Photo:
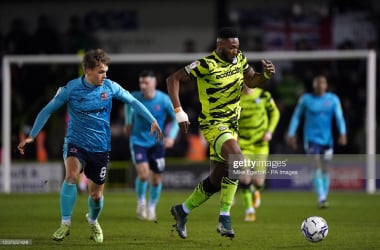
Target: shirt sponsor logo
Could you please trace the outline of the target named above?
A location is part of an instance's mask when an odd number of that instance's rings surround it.
[[[93,113],[100,114],[107,111],[106,107],[102,107],[104,108],[90,110],[82,111],[81,112],[85,114],[89,114]]]
[[[216,75],[216,79],[224,78],[227,77],[237,74],[241,72],[241,68],[239,67],[238,67],[234,68],[234,69],[218,75]]]

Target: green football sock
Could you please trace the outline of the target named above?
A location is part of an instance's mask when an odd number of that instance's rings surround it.
[[[251,189],[243,188],[242,187],[241,192],[243,198],[243,202],[245,210],[247,210],[251,208],[253,208],[252,199],[252,194],[250,190]]]
[[[227,177],[223,177],[221,186],[221,190],[220,209],[220,214],[223,215],[229,215],[229,214],[233,201],[238,185],[238,180],[233,180]]]
[[[204,181],[201,181],[196,187],[190,196],[185,200],[184,204],[186,208],[190,211],[199,206],[209,199],[211,197],[212,193],[209,193],[204,190],[203,185]]]

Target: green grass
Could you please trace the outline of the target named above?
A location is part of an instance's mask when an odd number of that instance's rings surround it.
[[[89,227],[84,217],[87,209],[87,195],[79,194],[73,216],[71,234],[62,242],[55,242],[50,239],[51,235],[58,227],[60,222],[59,211],[59,194],[22,194],[0,195],[0,239],[32,239],[32,245],[26,246],[0,246],[0,249],[82,249],[185,249],[252,249],[380,249],[380,195],[367,195],[363,193],[331,193],[330,198],[330,210],[317,210],[314,192],[284,192],[264,191],[262,198],[262,204],[257,213],[257,221],[253,223],[244,222],[244,210],[241,203],[240,194],[237,195],[237,203],[232,209],[232,219],[236,237],[232,240],[222,237],[216,233],[216,228],[218,216],[218,194],[190,214],[187,226],[188,232],[188,238],[184,240],[179,238],[176,232],[172,232],[173,219],[169,212],[171,205],[182,202],[191,191],[174,192],[164,191],[157,210],[158,223],[137,220],[135,214],[136,203],[134,193],[130,191],[120,192],[105,191],[105,206],[100,221],[104,234],[104,244],[97,244],[89,240]],[[318,215],[323,217],[327,220],[329,227],[329,232],[326,239],[318,243],[311,243],[305,240],[301,234],[300,226],[304,218],[311,215]]]

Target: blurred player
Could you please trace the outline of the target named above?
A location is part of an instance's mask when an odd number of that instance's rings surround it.
[[[241,115],[239,121],[239,145],[245,158],[253,160],[267,161],[269,150],[269,142],[272,138],[272,135],[280,119],[280,112],[269,92],[261,88],[254,88],[252,89],[245,86],[242,94],[240,103],[242,108]],[[246,214],[245,221],[256,221],[255,209],[261,204],[261,197],[260,190],[264,189],[265,177],[266,166],[262,164],[257,166],[252,170],[257,171],[256,174],[252,174],[242,175],[240,179],[240,185]]]
[[[247,59],[239,49],[239,39],[236,31],[232,28],[226,27],[217,32],[216,48],[211,54],[184,67],[171,74],[167,79],[168,92],[176,112],[176,118],[182,132],[187,133],[189,128],[188,116],[181,107],[179,95],[180,82],[190,82],[191,79],[195,80],[198,86],[198,93],[202,108],[199,120],[201,132],[210,145],[210,175],[196,186],[192,194],[181,204],[172,207],[171,211],[176,221],[175,228],[181,238],[187,238],[186,224],[188,214],[210,198],[214,193],[221,191],[219,218],[217,232],[224,236],[233,238],[235,233],[231,225],[230,210],[238,184],[238,178],[227,175],[229,168],[228,163],[229,157],[236,157],[238,161],[244,161],[243,156],[237,141],[238,121],[240,114],[240,97],[244,83],[251,87],[255,87],[267,81],[275,72],[275,66],[269,61],[262,60],[264,73],[256,73],[248,63]]]
[[[333,152],[333,132],[332,128],[333,118],[335,118],[339,134],[338,144],[343,145],[347,144],[346,131],[346,126],[339,98],[333,93],[327,92],[328,84],[325,76],[319,75],[313,79],[313,94],[304,94],[300,99],[295,109],[290,122],[288,134],[288,143],[295,149],[297,148],[296,131],[300,123],[302,114],[304,118],[304,145],[306,153],[312,157],[314,166],[313,183],[315,189],[318,197],[318,208],[327,208],[328,204],[327,200],[330,182],[330,177],[328,171],[328,165],[332,158]]]
[[[130,136],[130,147],[132,160],[137,170],[137,176],[135,180],[135,190],[137,197],[137,217],[142,220],[146,219],[152,221],[156,220],[156,206],[159,200],[162,188],[162,183],[161,176],[165,168],[165,148],[171,148],[174,144],[179,128],[178,124],[175,120],[175,114],[169,96],[163,92],[156,89],[157,81],[156,77],[152,71],[142,71],[139,76],[139,84],[140,90],[130,93],[139,101],[151,112],[156,119],[160,127],[164,128],[166,122],[170,120],[170,127],[168,132],[163,141],[159,142],[149,135],[149,126],[139,112],[134,111],[130,105],[125,104],[127,131]],[[146,205],[146,195],[149,182],[149,201]]]
[[[103,232],[98,222],[98,218],[102,210],[104,202],[103,191],[108,170],[111,134],[110,129],[110,115],[112,104],[112,99],[115,98],[130,105],[146,119],[151,125],[151,133],[155,133],[157,139],[161,139],[162,133],[156,120],[146,108],[127,91],[118,84],[106,78],[108,67],[110,61],[108,55],[101,49],[89,50],[84,56],[83,63],[85,75],[70,81],[64,86],[59,88],[55,96],[39,113],[28,137],[19,143],[18,147],[19,153],[24,154],[25,146],[32,143],[53,112],[64,105],[68,106],[69,121],[63,147],[63,155],[65,166],[65,178],[61,187],[60,196],[61,225],[52,236],[53,240],[60,241],[70,234],[71,219],[77,196],[77,183],[80,172],[84,171],[88,179],[88,189],[89,193],[88,202],[89,211],[86,216],[91,228],[91,238],[98,243],[103,242]]]

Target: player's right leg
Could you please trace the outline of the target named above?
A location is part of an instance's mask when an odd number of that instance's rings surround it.
[[[102,243],[103,241],[103,232],[98,220],[104,205],[104,199],[103,194],[104,184],[98,184],[94,183],[91,179],[88,183],[89,185],[89,190],[90,196],[89,194],[88,201],[89,211],[86,215],[87,220],[90,225],[91,233],[90,239],[94,240],[97,243]]]
[[[149,193],[149,198],[147,210],[147,220],[152,221],[157,221],[156,211],[156,207],[160,199],[162,188],[162,174],[165,169],[165,148],[161,143],[150,148],[149,153],[149,165],[151,172],[150,188]]]
[[[150,177],[150,172],[148,160],[147,155],[148,148],[136,145],[131,145],[131,155],[132,161],[135,166],[137,174],[135,181],[135,190],[137,201],[136,214],[138,219],[143,220],[147,219],[146,195],[148,186],[148,181]]]
[[[308,154],[312,164],[313,168],[312,181],[314,189],[317,195],[318,205],[319,208],[324,208],[327,204],[326,198],[326,193],[324,187],[322,171],[322,155],[324,148],[324,147],[318,144],[312,142],[308,142],[307,144],[306,142],[306,151]]]
[[[220,190],[220,187],[217,187],[211,183],[210,178],[211,177],[207,177],[207,178],[200,182],[193,191],[190,195],[185,201],[184,203],[176,205],[171,208],[171,212],[176,222],[173,226],[176,230],[179,236],[184,239],[187,237],[186,225],[187,219],[188,214],[194,209],[198,207],[210,198],[212,195]]]
[[[239,184],[243,200],[243,204],[245,209],[245,221],[252,222],[256,220],[255,207],[254,209],[252,198],[252,194],[250,188],[251,185],[250,182],[246,183],[241,177]]]
[[[60,204],[61,220],[61,224],[59,228],[52,234],[52,239],[57,241],[61,241],[70,234],[71,218],[73,210],[77,197],[77,182],[80,171],[82,166],[78,158],[74,156],[67,156],[67,150],[64,150],[65,166],[65,179],[62,185],[60,193]]]

